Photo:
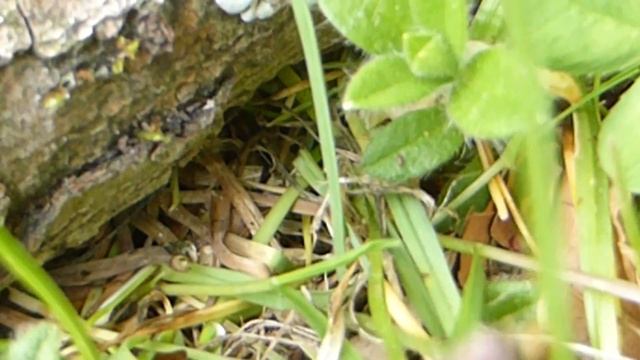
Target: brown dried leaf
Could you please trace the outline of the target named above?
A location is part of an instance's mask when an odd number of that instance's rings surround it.
[[[493,203],[489,203],[483,212],[477,213],[472,213],[467,217],[465,226],[462,237],[463,239],[484,244],[489,244],[491,238],[489,229],[494,217],[496,216],[495,207]],[[468,278],[470,272],[472,260],[472,256],[464,254],[460,256],[460,265],[457,277],[461,285],[464,286]]]

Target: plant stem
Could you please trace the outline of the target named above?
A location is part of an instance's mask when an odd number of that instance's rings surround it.
[[[14,276],[27,287],[33,291],[48,307],[49,311],[57,318],[61,325],[70,335],[83,358],[91,360],[99,358],[97,349],[93,341],[88,334],[86,324],[77,314],[71,303],[59,287],[24,247],[5,227],[0,226],[0,263]]]
[[[339,179],[339,175],[330,113],[320,54],[309,6],[305,0],[293,0],[292,5],[295,18],[302,44],[311,87],[320,141],[320,144],[324,167],[327,176],[329,200],[331,212],[331,220],[333,231],[333,244],[336,255],[342,255],[346,252],[345,241],[344,219]],[[344,269],[338,271],[340,276]]]

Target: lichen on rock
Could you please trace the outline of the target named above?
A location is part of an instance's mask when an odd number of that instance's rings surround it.
[[[31,45],[31,40],[27,26],[14,0],[0,0],[0,66],[8,63],[16,52],[27,50]]]

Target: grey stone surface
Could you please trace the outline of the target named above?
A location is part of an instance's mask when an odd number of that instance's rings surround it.
[[[0,66],[9,62],[15,53],[26,50],[32,47],[36,55],[42,58],[50,58],[62,54],[70,49],[77,43],[92,36],[98,27],[99,34],[103,37],[117,34],[124,15],[131,9],[149,4],[153,5],[164,2],[161,0],[146,1],[142,0],[65,0],[61,1],[51,0],[0,0]]]
[[[55,56],[66,51],[76,42],[90,37],[93,33],[94,27],[104,20],[109,18],[118,17],[134,6],[139,4],[142,0],[67,0],[63,1],[47,0],[19,0],[18,4],[31,30],[33,38],[33,47],[36,54],[46,58]]]
[[[0,67],[10,61],[15,53],[21,51],[28,49],[31,45],[31,40],[27,26],[16,4],[15,0],[0,0]]]

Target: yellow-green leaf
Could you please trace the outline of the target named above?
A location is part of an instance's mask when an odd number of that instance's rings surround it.
[[[359,47],[372,54],[381,54],[401,49],[401,38],[403,33],[412,27],[412,22],[408,0],[320,0],[319,4],[322,11],[332,24],[348,39]]]
[[[513,52],[503,47],[494,47],[477,54],[463,70],[453,92],[448,109],[448,113],[451,119],[466,135],[481,138],[504,138],[525,130],[547,119],[549,101],[536,76],[536,69],[526,62],[522,60]]]
[[[458,62],[447,40],[440,34],[420,31],[418,32],[408,32],[403,35],[403,51],[407,59],[410,68],[413,73],[422,77],[436,79],[450,79],[456,74],[458,66]]]
[[[409,0],[411,11],[411,16],[415,24],[419,24],[419,29],[428,30],[440,33],[444,36],[451,45],[454,52],[460,59],[464,52],[468,36],[467,1],[463,0]]]
[[[506,20],[514,45],[520,47],[521,51],[535,59],[537,63],[555,70],[561,70],[579,74],[614,71],[640,60],[640,49],[637,45],[640,41],[640,2],[635,0],[508,0],[504,2]]]
[[[421,99],[433,93],[447,81],[421,78],[413,74],[405,60],[399,55],[385,55],[373,59],[360,68],[348,84],[343,104],[344,109],[382,109],[397,106],[406,105]]]
[[[598,154],[602,168],[611,178],[621,180],[628,189],[635,193],[640,193],[640,99],[640,83],[637,79],[633,86],[627,90],[605,119],[600,131],[598,141]]]

